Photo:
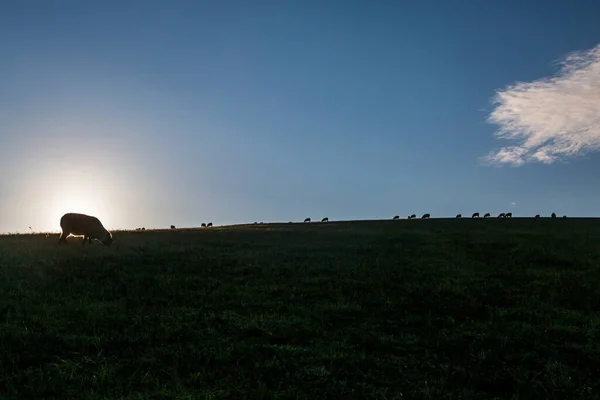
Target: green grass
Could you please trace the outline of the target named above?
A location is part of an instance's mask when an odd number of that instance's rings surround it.
[[[6,399],[42,398],[81,399],[289,399],[546,399],[599,398],[600,382],[600,219],[517,219],[414,220],[262,225],[173,231],[115,232],[115,244],[108,249],[97,243],[81,248],[79,239],[71,238],[68,246],[56,246],[57,235],[14,235],[0,237],[0,394]]]

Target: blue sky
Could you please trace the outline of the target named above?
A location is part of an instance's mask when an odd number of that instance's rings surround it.
[[[94,213],[110,228],[194,226],[211,221],[217,225],[261,221],[300,221],[307,217],[335,220],[384,218],[429,212],[434,217],[512,211],[516,217],[548,213],[595,217],[600,214],[600,190],[596,177],[600,169],[599,140],[600,62],[588,53],[580,81],[538,82],[561,73],[558,62],[573,51],[589,51],[600,43],[599,1],[315,1],[78,1],[6,0],[0,3],[0,231],[56,230],[63,211]],[[513,132],[512,140],[493,136],[503,127]],[[501,103],[492,103],[498,91],[506,91]]]

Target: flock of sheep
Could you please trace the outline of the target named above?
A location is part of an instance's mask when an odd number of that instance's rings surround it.
[[[213,223],[211,222],[207,223],[203,223],[202,222],[201,227],[212,227],[213,225]],[[147,229],[144,227],[140,227],[142,228],[137,228],[134,230],[139,231],[144,231]],[[171,229],[177,229],[175,225],[171,225],[170,228]]]
[[[512,218],[512,212],[506,213],[500,213],[496,218]],[[430,214],[426,212],[420,219],[430,219]],[[480,218],[480,213],[478,212],[473,213],[471,218]],[[415,214],[413,214],[409,216],[408,215],[408,219],[413,219],[417,218]],[[482,218],[489,218],[491,217],[490,213],[486,213]],[[554,212],[551,214],[551,218],[556,218],[557,216]],[[401,218],[397,215],[393,217],[393,220],[397,220]],[[462,218],[462,214],[457,214],[455,218]],[[540,214],[536,214],[534,218],[540,218]],[[562,218],[568,218],[564,214]]]
[[[496,218],[512,218],[512,211],[507,213],[500,213]],[[471,218],[480,218],[480,213],[478,212],[473,213]],[[431,216],[428,212],[421,217],[421,219],[429,219]],[[415,219],[417,218],[416,214],[412,214],[407,217],[407,219]],[[491,213],[485,213],[483,218],[491,218]],[[392,218],[394,220],[399,220],[401,216],[397,215]],[[311,218],[305,218],[304,223],[311,222]],[[321,222],[327,222],[330,220],[326,217],[321,220]],[[550,218],[555,218],[558,216],[554,213],[552,213]],[[457,214],[455,218],[463,218],[461,214]],[[536,214],[534,218],[540,218],[540,214]],[[568,218],[565,214],[562,218]],[[254,224],[258,224],[255,221]],[[262,224],[262,222],[259,223]]]
[[[512,218],[512,211],[507,213],[500,213],[496,218]],[[473,213],[471,218],[480,218],[480,213],[478,212]],[[421,217],[421,219],[429,219],[431,216],[428,212]],[[416,214],[412,214],[407,217],[407,219],[415,219],[417,218]],[[490,218],[491,214],[486,212],[482,218]],[[303,223],[311,223],[311,218],[306,218]],[[397,215],[392,218],[394,220],[399,220],[401,216]],[[321,222],[327,222],[330,220],[326,217],[321,220]],[[556,213],[552,213],[550,218],[557,218]],[[463,218],[461,214],[457,214],[455,218]],[[534,218],[540,218],[540,214],[536,214]],[[263,222],[254,222],[254,224],[263,224]],[[568,218],[565,214],[562,218]],[[292,224],[292,221],[288,222]]]
[[[500,213],[496,218],[512,218],[512,212],[506,213]],[[209,224],[203,223],[202,222],[201,227],[211,227],[213,226],[212,222],[207,223]],[[430,219],[430,214],[426,212],[420,219]],[[480,218],[480,213],[478,212],[473,213],[471,218]],[[416,214],[412,214],[407,217],[407,219],[415,219],[417,218]],[[482,218],[490,218],[491,214],[486,212]],[[311,217],[304,219],[304,223],[311,223]],[[328,217],[324,217],[320,222],[329,222]],[[393,220],[399,220],[401,216],[397,215],[393,217]],[[557,217],[555,213],[552,213],[551,215],[552,219]],[[461,214],[457,214],[455,218],[463,218]],[[143,226],[142,228],[136,228],[136,231],[145,230]],[[254,222],[253,225],[259,224],[263,224],[262,220],[261,222]],[[172,229],[177,229],[173,224],[169,227]],[[540,218],[540,214],[536,214],[534,218]],[[561,218],[567,218],[566,214]],[[292,221],[288,222],[292,224]]]
[[[82,247],[87,241],[90,245],[93,239],[97,240],[109,247],[113,240],[112,234],[108,231],[96,217],[74,213],[68,213],[63,215],[60,221],[60,225],[62,231],[57,244],[66,243],[68,235],[83,236]],[[500,213],[496,218],[512,218],[512,212]],[[212,221],[208,223],[202,223],[200,227],[213,227]],[[475,211],[470,218],[480,218],[480,213]],[[420,219],[429,219],[431,214],[426,213]],[[413,219],[417,218],[415,214],[411,214],[407,219]],[[329,222],[328,217],[324,217],[320,222]],[[303,223],[310,223],[312,218],[306,218]],[[490,218],[490,213],[486,213],[482,218]],[[145,227],[140,228],[136,228],[136,231],[145,231]],[[400,218],[397,214],[392,220],[399,220]],[[552,213],[550,218],[557,218],[556,214]],[[462,218],[462,214],[458,214],[455,218]],[[171,225],[170,229],[176,229],[175,225]],[[533,218],[540,218],[539,213]],[[568,218],[565,214],[562,218]],[[258,222],[253,223],[258,225]]]

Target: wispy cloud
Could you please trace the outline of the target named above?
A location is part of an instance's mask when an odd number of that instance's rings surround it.
[[[511,206],[516,206],[516,202],[511,202]]]
[[[500,139],[512,140],[517,143],[493,151],[483,158],[484,162],[497,165],[506,164],[517,166],[530,162],[552,163],[556,161],[583,155],[589,152],[600,151],[600,44],[589,50],[570,53],[559,62],[560,70],[556,76],[544,78],[533,82],[518,82],[496,92],[493,101],[495,107],[489,116],[488,122],[499,125],[499,130],[493,135]]]

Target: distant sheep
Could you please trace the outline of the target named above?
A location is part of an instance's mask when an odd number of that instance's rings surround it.
[[[321,222],[328,222],[328,220],[329,222],[328,217],[326,217],[322,219]]]
[[[206,227],[206,223],[201,223],[201,227]]]
[[[147,229],[144,227],[140,228],[144,231]]]
[[[458,214],[457,213],[456,218],[462,218],[462,214]]]
[[[428,213],[427,213],[423,215],[422,218],[423,219],[428,219],[430,218],[430,214]]]
[[[90,245],[93,239],[98,240],[103,244],[107,246],[111,246],[113,239],[112,234],[107,230],[104,227],[98,218],[84,214],[72,213],[67,213],[62,216],[60,220],[60,224],[62,232],[58,240],[58,244],[67,243],[67,237],[70,235],[79,236],[83,235],[82,247],[85,245],[87,239]]]
[[[472,218],[479,218],[480,214],[477,212],[472,214]]]
[[[540,219],[540,214],[536,214],[534,218],[538,219],[539,217]]]
[[[486,215],[485,213],[483,218],[489,218],[490,217],[490,213],[486,213]]]
[[[505,213],[500,213],[497,218],[505,218]]]
[[[212,227],[213,225],[212,221],[211,223],[210,221],[207,225],[207,227]]]
[[[393,217],[393,220],[399,220],[400,217],[397,215]]]
[[[409,218],[410,219],[415,219],[416,218],[416,214],[412,214]]]
[[[512,212],[507,213],[505,214],[505,218],[512,218]]]
[[[565,219],[568,217],[565,215],[564,214],[562,218]]]
[[[552,218],[556,218],[556,214],[553,212],[551,215]]]
[[[305,223],[310,222],[311,222],[311,219],[310,218],[306,218],[304,221]]]
[[[175,229],[177,228],[173,225],[171,225],[170,227],[171,229]]]

